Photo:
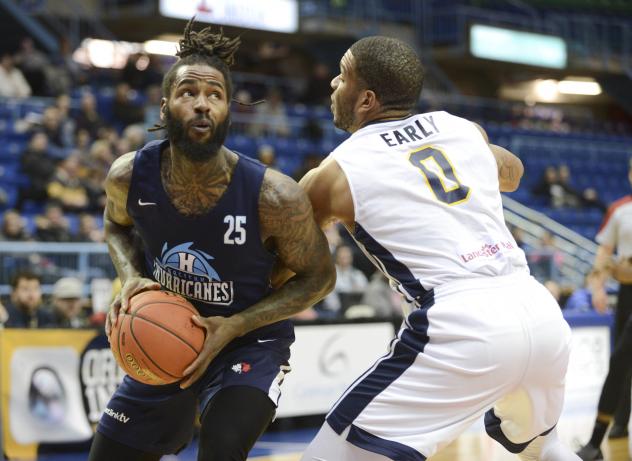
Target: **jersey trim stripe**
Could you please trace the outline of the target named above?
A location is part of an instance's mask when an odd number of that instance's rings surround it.
[[[374,453],[383,455],[394,461],[426,461],[427,458],[412,448],[401,443],[381,438],[370,433],[356,426],[352,425],[347,437],[347,441],[358,447]]]
[[[409,301],[413,301],[421,305],[425,296],[429,293],[414,276],[408,267],[396,259],[393,254],[374,239],[357,221],[355,224],[354,238],[358,242],[373,256],[372,260],[374,261],[384,274],[400,283],[405,291]]]
[[[429,325],[428,310],[433,306],[429,305],[425,308],[416,310],[409,317],[412,321],[412,326],[407,323],[407,327],[401,330],[399,336],[391,345],[391,350],[387,356],[381,359],[350,388],[345,393],[326,417],[328,423],[336,433],[340,434],[350,425],[375,397],[385,390],[389,385],[400,377],[415,361],[419,353],[423,353],[426,345],[429,341],[427,333]]]

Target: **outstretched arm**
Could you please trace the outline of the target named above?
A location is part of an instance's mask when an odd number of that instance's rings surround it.
[[[113,163],[105,182],[105,190],[107,198],[104,215],[104,223],[105,237],[111,258],[121,282],[121,294],[112,305],[106,321],[106,333],[109,337],[111,325],[115,325],[120,311],[124,312],[128,309],[129,299],[135,294],[150,289],[159,289],[160,285],[152,280],[143,278],[142,271],[143,266],[141,249],[134,245],[132,239],[132,221],[127,212],[126,206],[133,165],[134,153],[132,152],[122,156]]]

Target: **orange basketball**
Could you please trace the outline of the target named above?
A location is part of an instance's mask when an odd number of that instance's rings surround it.
[[[120,316],[116,327],[113,326],[110,338],[111,349],[118,363],[130,377],[145,384],[160,385],[177,382],[183,378],[185,369],[195,360],[202,348],[205,337],[205,330],[193,323],[191,317],[199,313],[186,299],[173,293],[162,291],[146,291],[138,294],[131,298],[128,312]]]

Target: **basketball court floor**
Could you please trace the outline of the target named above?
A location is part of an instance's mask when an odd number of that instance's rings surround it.
[[[433,457],[428,461],[518,461],[517,456],[510,454],[485,434],[482,424],[477,424],[438,454]],[[249,461],[298,461],[304,449],[316,433],[317,428],[287,431],[269,432],[262,437],[250,454]],[[580,444],[589,438],[591,427],[592,417],[587,415],[565,415],[559,423],[559,436],[574,449],[578,448]],[[605,457],[605,461],[628,461],[632,460],[630,456],[629,439],[606,441],[602,447]],[[37,461],[85,461],[88,453],[42,455]],[[197,451],[193,442],[189,447],[176,456],[165,456],[162,461],[196,461]]]

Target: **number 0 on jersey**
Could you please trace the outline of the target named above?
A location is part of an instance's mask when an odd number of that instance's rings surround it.
[[[443,152],[434,147],[424,147],[419,150],[412,152],[409,157],[409,161],[417,168],[421,171],[428,185],[435,196],[438,200],[449,205],[456,205],[465,201],[469,198],[470,188],[459,181],[453,168],[451,163]]]

